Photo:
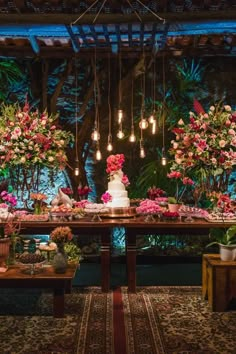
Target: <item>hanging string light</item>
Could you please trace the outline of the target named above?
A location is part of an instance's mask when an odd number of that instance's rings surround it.
[[[122,126],[123,119],[124,117],[123,110],[121,108],[122,91],[121,86],[122,86],[121,75],[122,70],[121,59],[121,49],[119,52],[119,101],[118,116],[118,121],[119,127],[117,135],[118,139],[122,139],[124,138],[124,134]]]
[[[108,138],[107,147],[107,151],[112,151],[113,149],[112,141],[111,126],[111,112],[110,95],[111,86],[110,71],[111,73],[110,66],[110,56],[109,54],[108,61],[108,125],[109,123],[108,132]]]
[[[157,126],[157,122],[155,118],[156,114],[155,108],[156,90],[156,58],[154,58],[153,67],[153,75],[152,98],[152,112],[148,120],[151,125],[152,123],[151,131],[153,135],[156,133]]]
[[[78,149],[78,86],[77,61],[75,61],[75,91],[76,89],[75,96],[75,165],[74,174],[75,176],[79,176],[80,170],[79,172],[79,168]]]
[[[95,156],[97,161],[100,161],[102,158],[102,154],[101,154],[99,142],[97,142],[96,147],[96,152]]]
[[[140,158],[145,158],[145,156],[146,156],[144,147],[143,142],[143,129],[140,129]]]
[[[99,128],[98,107],[97,96],[97,84],[98,86],[97,77],[97,72],[96,65],[97,61],[96,52],[96,45],[95,48],[94,65],[94,96],[95,114],[95,118],[94,127],[93,131],[91,135],[91,139],[96,142],[99,141],[100,137]]]
[[[165,61],[164,54],[163,52],[162,61],[162,67],[163,85],[163,97],[162,114],[162,134],[163,138],[162,151],[162,155],[161,162],[162,166],[166,166],[167,164],[167,159],[165,149],[165,101],[166,89],[165,84],[166,86],[165,79]]]
[[[119,98],[118,96],[119,101],[118,112],[117,111],[118,115],[118,124],[121,124],[123,120],[123,110],[121,108],[122,92],[121,86],[122,86],[121,78],[122,76],[122,69],[121,65],[122,67],[121,56],[121,49],[120,47],[119,56],[119,83],[118,92]]]
[[[145,72],[144,70],[142,81],[141,80],[142,86],[142,94],[141,111],[141,118],[139,124],[140,129],[143,130],[147,129],[148,125],[148,122],[144,116],[145,114]],[[144,55],[144,50],[143,52],[143,57]]]
[[[129,141],[131,142],[135,142],[136,141],[136,137],[134,131],[134,116],[133,112],[134,98],[134,78],[132,74],[131,92],[131,132],[129,137]]]

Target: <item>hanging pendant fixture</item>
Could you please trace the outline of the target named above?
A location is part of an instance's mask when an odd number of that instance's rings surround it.
[[[94,61],[94,97],[95,115],[94,128],[92,134],[91,133],[91,138],[94,142],[98,142],[100,140],[99,125],[99,118],[98,105],[98,101],[97,94],[98,90],[97,71],[96,64],[97,66],[96,46],[95,48]]]
[[[78,70],[77,66],[78,64],[76,60],[75,61],[75,165],[74,174],[77,178],[78,177],[80,172],[79,168],[78,149]]]
[[[165,79],[165,64],[164,55],[163,53],[162,62],[162,68],[163,86],[163,97],[162,114],[162,135],[163,139],[162,146],[162,155],[161,162],[162,166],[166,166],[167,164],[167,159],[165,151],[165,110],[166,112],[165,105],[165,99],[166,89],[165,84],[166,86]]]
[[[100,161],[102,159],[102,155],[100,149],[99,143],[98,142],[96,148],[96,152],[95,156],[97,161]]]
[[[111,152],[113,150],[112,139],[111,129],[112,121],[111,107],[110,100],[111,82],[110,74],[111,72],[110,54],[109,53],[108,60],[108,136],[107,147],[107,151]]]
[[[134,130],[134,115],[133,111],[134,103],[134,79],[132,74],[131,92],[131,132],[129,137],[129,141],[132,142],[132,143],[136,141],[136,138]]]

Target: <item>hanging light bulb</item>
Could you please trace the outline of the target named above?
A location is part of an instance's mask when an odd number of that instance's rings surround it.
[[[146,154],[145,153],[144,147],[140,147],[140,158],[145,158]]]
[[[122,127],[120,127],[118,133],[117,132],[117,137],[120,139],[124,138],[124,133],[122,129]]]
[[[150,124],[154,124],[153,123],[155,119],[155,111],[153,111],[153,112],[150,116],[148,120]]]
[[[140,118],[142,119],[140,120],[139,125],[140,129],[144,130],[147,129],[148,125],[148,121],[144,118]]]
[[[99,145],[97,145],[96,155],[95,156],[97,161],[100,161],[102,158],[102,156]]]
[[[134,128],[132,125],[131,132],[131,133],[129,137],[129,141],[131,142],[135,142],[136,141],[136,137],[134,133]]]
[[[94,130],[91,135],[91,139],[94,141],[99,141],[100,137],[100,133],[99,132],[95,127]]]
[[[79,176],[79,171],[80,173],[79,168],[79,162],[77,158],[75,161],[75,165],[74,174],[75,176]]]
[[[112,151],[113,150],[112,139],[111,135],[108,136],[107,151]]]
[[[140,158],[144,158],[146,156],[145,151],[143,145],[143,141],[141,136],[140,143]]]
[[[162,155],[161,162],[162,166],[166,166],[167,164],[167,159],[165,154],[165,150],[163,146],[162,151]]]
[[[152,133],[153,135],[156,133],[157,123],[157,122],[154,118],[152,125]]]
[[[118,111],[118,124],[120,124],[123,120],[123,111],[124,110],[120,109]]]

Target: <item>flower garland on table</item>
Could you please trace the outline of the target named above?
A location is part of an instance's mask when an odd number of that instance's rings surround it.
[[[187,123],[180,119],[177,126],[172,130],[175,135],[175,140],[172,140],[172,146],[169,152],[174,158],[172,162],[171,171],[180,172],[183,176],[193,178],[196,182],[196,187],[199,187],[200,194],[207,191],[219,191],[223,192],[227,190],[230,175],[233,168],[236,164],[236,115],[229,105],[212,105],[207,114],[199,103],[195,99],[194,106],[196,113],[190,112],[189,122]]]

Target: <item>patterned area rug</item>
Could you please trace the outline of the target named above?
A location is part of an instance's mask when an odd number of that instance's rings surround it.
[[[172,354],[176,353],[186,354],[190,353],[195,354],[231,354],[235,353],[236,343],[236,314],[235,310],[222,313],[215,313],[210,311],[206,301],[202,300],[201,293],[201,287],[146,287],[144,288],[138,288],[137,294],[128,294],[127,289],[122,288],[124,306],[124,310],[128,345],[130,353],[141,354],[163,353]]]
[[[26,291],[18,291],[4,290],[0,295],[0,354],[7,354],[112,354],[155,354],[159,353],[174,354],[231,354],[235,353],[236,343],[236,314],[235,310],[222,313],[211,313],[206,302],[201,299],[201,287],[156,287],[139,287],[136,294],[128,294],[125,286],[107,294],[102,293],[99,287],[79,288],[73,288],[72,294],[66,295],[66,302],[65,317],[61,319],[52,318],[52,296],[50,292]]]

